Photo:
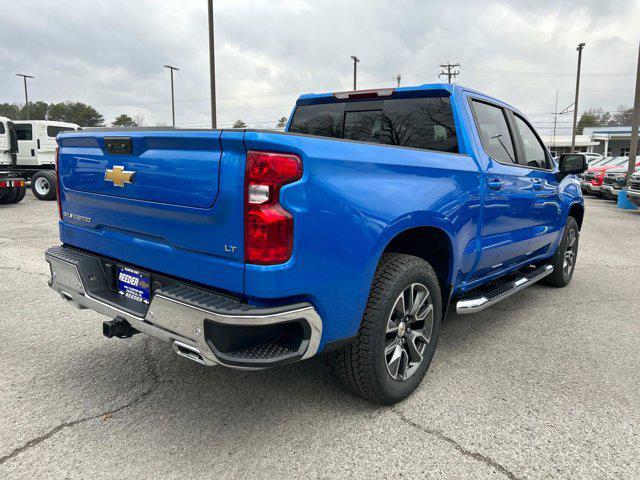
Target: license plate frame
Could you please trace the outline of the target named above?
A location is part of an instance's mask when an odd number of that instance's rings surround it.
[[[117,290],[120,296],[148,305],[150,301],[150,275],[146,273],[124,266],[118,265],[116,270]]]

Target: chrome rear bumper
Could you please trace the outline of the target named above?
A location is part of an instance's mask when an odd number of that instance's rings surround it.
[[[54,247],[47,250],[45,257],[51,268],[50,287],[78,308],[93,310],[110,318],[120,317],[128,322],[135,330],[171,344],[177,354],[206,365],[221,365],[245,369],[263,368],[293,361],[309,358],[317,353],[322,333],[322,321],[314,307],[309,302],[273,308],[261,308],[242,303],[237,300],[183,284],[157,289],[152,297],[145,315],[139,315],[118,305],[112,298],[107,299],[104,292],[110,293],[106,286],[105,275],[98,258],[68,247]],[[289,351],[279,358],[272,349],[259,344],[260,352],[269,351],[269,357],[260,359],[255,349],[244,358],[236,352],[227,354],[217,350],[215,343],[206,333],[211,324],[233,327],[262,327],[281,324],[290,324],[295,322],[302,324],[306,333],[298,348]],[[276,353],[284,351],[275,349]]]

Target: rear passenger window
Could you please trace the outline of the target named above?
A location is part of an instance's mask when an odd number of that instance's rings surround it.
[[[0,122],[0,134],[4,134],[6,133],[4,123]]]
[[[516,125],[520,134],[520,135],[524,149],[524,164],[529,167],[549,169],[550,168],[545,148],[541,143],[532,129],[526,122],[516,115],[514,115]]]
[[[503,109],[478,101],[474,100],[472,101],[478,129],[484,149],[494,160],[503,163],[515,163],[515,157],[513,141],[508,126],[504,110]]]

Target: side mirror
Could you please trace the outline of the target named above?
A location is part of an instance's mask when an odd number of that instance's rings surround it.
[[[577,175],[585,172],[588,168],[588,162],[585,154],[562,154],[559,158],[559,173],[564,176],[573,174]]]

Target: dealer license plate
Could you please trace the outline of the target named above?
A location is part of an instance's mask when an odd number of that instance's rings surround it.
[[[150,296],[150,275],[125,267],[119,266],[117,269],[117,286],[119,294],[131,299],[142,303],[149,304]]]

